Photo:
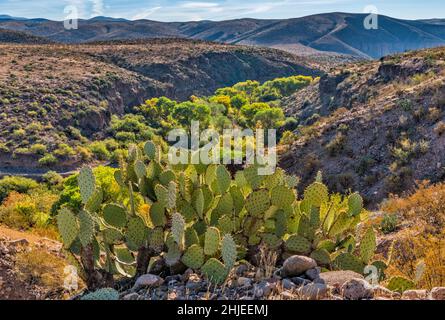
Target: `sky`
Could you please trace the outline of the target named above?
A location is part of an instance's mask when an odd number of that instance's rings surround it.
[[[445,0],[314,0],[268,0],[264,1],[256,0],[0,0],[0,13],[18,17],[35,18],[45,18],[53,20],[64,20],[75,7],[80,18],[91,18],[95,16],[104,16],[129,19],[131,20],[146,19],[161,21],[186,21],[209,20],[223,20],[243,18],[278,19],[299,17],[314,14],[330,12],[352,12],[357,13],[370,12],[370,8],[376,8],[378,13],[398,18],[411,19],[445,18]]]

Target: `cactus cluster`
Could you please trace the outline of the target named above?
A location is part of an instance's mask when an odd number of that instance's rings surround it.
[[[159,147],[149,141],[141,148],[134,145],[130,146],[127,159],[122,161],[114,177],[121,191],[118,203],[110,201],[100,186],[96,185],[93,172],[89,167],[83,168],[77,176],[83,207],[79,212],[73,212],[66,208],[61,209],[57,219],[60,232],[65,246],[75,255],[80,256],[86,272],[91,272],[91,266],[112,275],[134,276],[142,264],[155,255],[162,257],[173,272],[188,267],[201,271],[211,282],[220,283],[225,280],[238,259],[246,257],[247,247],[263,245],[283,252],[283,256],[294,254],[304,254],[312,257],[323,267],[353,270],[363,273],[364,266],[370,263],[375,249],[375,236],[371,228],[366,232],[358,249],[356,247],[355,232],[363,210],[363,202],[359,194],[352,194],[348,197],[330,196],[319,174],[316,181],[305,189],[303,200],[298,200],[295,188],[298,180],[278,168],[270,177],[258,175],[258,165],[251,165],[232,176],[225,166],[196,164],[184,165],[170,165]],[[145,249],[151,253],[144,258],[141,254]],[[87,261],[84,254],[89,254]]]

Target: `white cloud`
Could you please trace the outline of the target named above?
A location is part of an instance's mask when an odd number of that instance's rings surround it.
[[[219,7],[219,5],[218,3],[208,2],[186,2],[180,5],[181,8],[200,9],[205,9]]]

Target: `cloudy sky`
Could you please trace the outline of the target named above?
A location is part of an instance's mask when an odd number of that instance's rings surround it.
[[[326,12],[340,11],[345,12],[364,12],[366,7],[373,6],[378,9],[378,13],[400,18],[413,19],[436,18],[445,18],[445,0],[439,0],[313,0],[198,0],[194,1],[180,0],[0,0],[0,14],[5,14],[30,18],[46,18],[56,20],[63,20],[66,16],[65,10],[67,6],[75,6],[82,18],[90,18],[96,16],[106,16],[130,19],[147,19],[164,21],[217,20],[233,19],[249,17],[254,18],[291,18]]]

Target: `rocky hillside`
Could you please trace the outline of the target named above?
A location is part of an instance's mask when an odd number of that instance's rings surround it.
[[[379,16],[379,26],[377,30],[367,30],[362,26],[366,15],[362,14],[340,13],[329,13],[298,18],[278,20],[242,19],[223,21],[199,21],[166,23],[148,20],[128,21],[130,20],[99,17],[88,20],[80,20],[78,30],[65,30],[62,22],[39,19],[25,19],[6,17],[0,20],[0,28],[27,32],[34,35],[43,37],[59,42],[69,43],[162,37],[178,37],[214,41],[233,44],[245,44],[272,47],[278,47],[300,54],[311,52],[317,55],[343,54],[361,57],[376,58],[389,54],[416,49],[427,48],[445,44],[445,26],[443,20],[418,20],[414,21],[397,19],[385,16]],[[335,60],[339,59],[334,55]]]
[[[299,92],[286,101],[286,114],[297,117],[300,125],[296,132],[295,141],[288,152],[281,158],[281,166],[292,172],[302,176],[305,183],[311,180],[318,170],[322,170],[326,181],[334,191],[342,191],[350,189],[360,191],[370,203],[376,204],[390,193],[399,193],[413,189],[416,180],[428,179],[432,182],[442,181],[445,177],[445,48],[428,50],[387,57],[379,61],[355,64],[344,68],[335,70],[322,77],[318,83]]]
[[[121,115],[150,98],[164,96],[183,101],[193,95],[208,95],[218,88],[232,85],[238,82],[252,79],[263,81],[279,77],[299,74],[308,75],[321,75],[309,61],[279,50],[244,47],[185,40],[154,40],[142,42],[77,45],[0,45],[0,157],[1,167],[35,168],[36,156],[46,150],[29,152],[29,145],[57,145],[80,139],[79,130],[84,137],[94,140],[102,137],[112,114]],[[75,164],[65,160],[61,165],[65,168],[72,168]]]

